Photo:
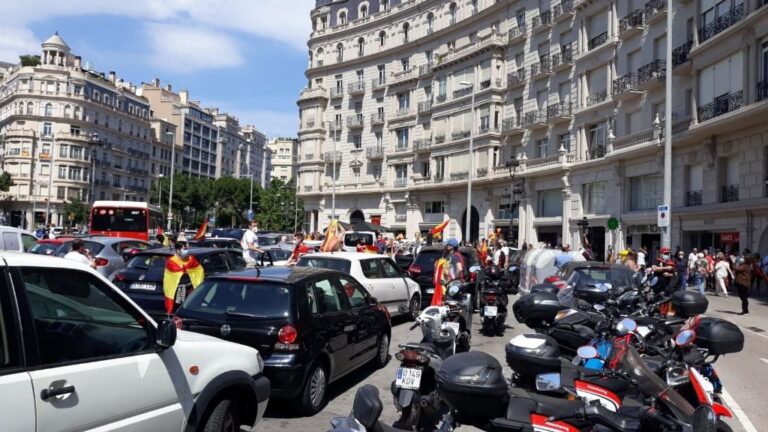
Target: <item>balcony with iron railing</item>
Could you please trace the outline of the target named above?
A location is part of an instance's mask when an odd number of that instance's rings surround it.
[[[436,65],[441,65],[460,61],[493,47],[502,48],[506,48],[508,39],[507,35],[503,35],[498,33],[493,32],[485,36],[481,37],[474,41],[439,56]]]
[[[421,153],[430,151],[432,144],[432,137],[426,138],[419,138],[414,140],[413,148],[414,152]]]
[[[542,79],[547,77],[552,74],[550,60],[548,56],[542,56],[539,62],[534,64],[530,65],[530,75],[532,80]]]
[[[397,142],[397,143],[394,150],[399,153],[409,151],[409,144],[406,140],[405,142]]]
[[[435,98],[435,103],[438,104],[443,103],[447,101],[447,95],[443,94],[438,94]]]
[[[411,67],[411,68],[401,71],[393,73],[389,85],[395,85],[409,81],[418,78],[417,69],[416,67]]]
[[[313,185],[306,185],[303,187],[303,191],[306,192],[313,192]]]
[[[562,101],[552,105],[547,106],[547,118],[550,122],[554,122],[566,120],[570,120],[572,117],[572,103],[569,101]]]
[[[541,110],[532,111],[524,113],[523,122],[523,127],[530,129],[544,128],[548,126],[547,119],[547,111],[543,109]]]
[[[450,175],[450,180],[453,181],[466,180],[470,177],[468,171],[459,171],[457,172],[452,172]]]
[[[430,62],[426,63],[428,64],[420,65],[419,68],[419,76],[421,77],[425,77],[431,75],[432,73],[433,64]]]
[[[552,68],[554,72],[556,72],[567,69],[573,66],[574,62],[573,58],[574,56],[574,48],[572,44],[561,46],[561,52],[552,54]]]
[[[666,14],[667,10],[667,0],[650,0],[645,3],[645,15],[646,23],[650,25],[661,19]]]
[[[396,214],[395,217],[395,222],[398,223],[403,223],[407,221],[407,215],[403,214]]]
[[[441,144],[445,142],[446,140],[446,136],[444,135],[435,135],[434,140],[434,144]]]
[[[514,116],[507,118],[502,121],[502,131],[507,134],[520,133],[524,132],[524,128],[520,119],[522,116],[521,112],[518,112],[517,116]]]
[[[608,93],[607,89],[593,93],[587,97],[586,106],[589,107],[599,104],[608,100]]]
[[[628,73],[613,80],[612,87],[612,93],[615,98],[621,100],[641,95],[643,92],[638,83],[638,75],[635,73]]]
[[[451,140],[453,141],[457,141],[469,138],[471,134],[472,133],[468,130],[464,130],[466,131],[460,131],[452,132],[451,135]]]
[[[662,59],[656,59],[651,62],[643,66],[638,69],[638,85],[645,89],[652,87],[663,85],[666,77],[666,60]]]
[[[440,183],[444,181],[444,176],[442,175],[434,175],[432,178],[433,182],[438,183]]]
[[[553,6],[553,19],[555,23],[568,19],[574,15],[574,4],[573,0],[562,0]]]
[[[509,73],[507,76],[508,80],[507,81],[507,85],[508,89],[524,86],[525,85],[526,77],[525,68],[518,68],[517,71]]]
[[[735,202],[739,200],[739,184],[735,184],[731,185],[726,185],[722,186],[721,191],[720,202],[725,203],[731,202]]]
[[[492,87],[493,83],[495,88],[501,88],[502,86],[502,80],[499,78],[494,79],[496,80],[487,79],[480,82],[480,90],[484,90]]]
[[[487,176],[488,174],[488,168],[486,167],[481,167],[476,170],[476,173],[475,177],[478,178],[482,178]]]
[[[768,99],[768,79],[762,81],[757,83],[756,101],[762,101]]]
[[[334,163],[332,162],[340,163],[342,159],[342,152],[340,151],[328,151],[323,154],[323,161],[327,163]]]
[[[409,105],[408,107],[404,107],[398,108],[395,112],[393,117],[395,118],[399,118],[406,117],[413,115],[414,113],[411,107]]]
[[[427,113],[431,111],[433,107],[433,102],[430,100],[427,101],[419,102],[417,106],[417,110],[419,114],[422,114]]]
[[[743,91],[740,91],[722,95],[717,97],[711,102],[702,106],[698,107],[697,111],[699,123],[712,119],[736,110],[742,108],[743,104]]]
[[[371,84],[372,90],[375,91],[382,90],[386,88],[386,79],[383,77],[379,78],[376,78],[372,79]]]
[[[693,41],[691,40],[675,48],[672,52],[672,59],[673,69],[689,61],[689,54],[691,50],[693,45]]]
[[[358,113],[358,114],[348,116],[346,119],[346,124],[348,128],[360,128],[364,127],[363,114]]]
[[[602,158],[606,156],[606,150],[605,146],[599,145],[589,146],[587,153],[587,159],[592,160]]]
[[[352,83],[348,84],[348,94],[351,96],[359,95],[363,95],[365,92],[365,82],[363,81],[359,81]]]
[[[531,30],[533,34],[549,29],[552,25],[552,15],[550,10],[540,12],[539,16],[533,17],[532,21]]]
[[[702,190],[697,190],[695,191],[688,191],[686,194],[686,206],[690,207],[694,206],[698,206],[702,205]]]
[[[384,151],[383,147],[369,147],[367,148],[366,149],[366,157],[371,160],[378,160],[383,159],[384,155]]]
[[[494,126],[489,124],[482,124],[478,129],[477,135],[481,135],[492,134],[496,134],[500,133],[500,130],[498,126]]]
[[[393,184],[395,188],[403,188],[407,186],[407,178],[399,177],[394,179]]]
[[[465,97],[471,95],[475,86],[471,85],[470,86],[466,86],[459,89],[453,91],[452,96],[453,94],[453,99],[457,99]]]
[[[588,41],[588,50],[591,51],[605,44],[608,40],[608,32],[606,31],[593,37]]]
[[[383,112],[376,112],[378,113],[374,113],[370,114],[370,121],[372,126],[379,126],[383,125],[385,121],[385,117]]]
[[[656,130],[653,126],[637,132],[615,138],[612,145],[614,151],[627,149],[646,144],[657,144],[656,135]]]
[[[745,15],[744,3],[741,3],[730,10],[699,29],[699,44],[701,44],[726,30],[743,19]]]
[[[627,39],[637,34],[642,33],[645,27],[645,13],[644,9],[635,9],[619,20],[619,37],[623,39]]]
[[[344,92],[343,93],[343,88],[339,86],[330,89],[330,97],[333,99],[342,97]]]
[[[526,26],[523,25],[509,30],[508,35],[508,42],[510,45],[521,42],[525,40],[527,35]]]

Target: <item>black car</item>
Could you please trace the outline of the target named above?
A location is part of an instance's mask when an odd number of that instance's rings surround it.
[[[327,399],[328,384],[369,363],[382,368],[389,360],[390,322],[386,309],[378,303],[358,281],[346,274],[326,269],[303,267],[272,267],[263,269],[251,269],[208,277],[186,300],[175,315],[183,329],[215,336],[227,340],[251,346],[258,349],[265,363],[264,372],[271,382],[272,398],[296,400],[305,414],[313,414],[321,410]]]
[[[200,240],[194,240],[189,242],[190,247],[215,248],[230,249],[239,250],[242,254],[242,249],[241,244],[239,240],[232,238],[223,237],[219,238],[208,238]]]
[[[419,284],[422,294],[422,306],[430,305],[434,290],[433,279],[435,262],[443,256],[444,246],[440,245],[434,246],[425,246],[419,252],[408,269],[411,278]],[[465,280],[472,281],[471,288],[471,293],[476,309],[478,305],[478,286],[476,282],[476,275],[469,271],[470,267],[479,266],[479,260],[475,249],[468,247],[460,247],[459,250],[463,256],[466,264],[465,273]]]
[[[162,282],[167,258],[173,255],[174,251],[167,248],[161,249],[150,249],[137,253],[127,264],[125,268],[115,273],[112,277],[112,281],[151,316],[155,318],[165,317],[164,296]],[[211,248],[190,248],[190,255],[194,256],[202,265],[206,276],[245,268],[246,264],[240,252],[234,250]],[[188,276],[183,275],[179,284],[190,284]]]

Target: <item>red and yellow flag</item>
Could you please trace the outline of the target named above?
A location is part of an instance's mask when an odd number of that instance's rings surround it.
[[[165,299],[165,307],[168,314],[173,313],[173,305],[177,289],[181,278],[184,274],[188,275],[194,289],[201,284],[204,279],[204,270],[202,266],[194,256],[190,256],[186,263],[177,254],[168,258],[166,261],[163,280],[163,288]]]
[[[336,218],[330,222],[330,223],[326,231],[324,240],[320,247],[320,252],[332,252],[340,250],[342,244],[345,231]]]
[[[439,306],[443,305],[443,300],[444,290],[443,283],[444,275],[447,270],[448,260],[444,258],[439,258],[435,263],[433,278],[433,283],[434,291],[430,305],[433,306]]]
[[[198,229],[194,237],[193,236],[193,240],[199,240],[204,239],[207,228],[208,221],[207,218],[206,218]]]
[[[447,227],[450,222],[450,219],[445,221],[433,228],[430,232],[433,236],[440,233]]]

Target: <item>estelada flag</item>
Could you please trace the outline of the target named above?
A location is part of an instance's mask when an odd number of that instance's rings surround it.
[[[433,228],[430,232],[433,236],[442,232],[447,226],[450,222],[450,219],[445,221]]]
[[[444,288],[442,283],[444,274],[446,270],[448,264],[448,260],[444,258],[441,258],[436,261],[435,266],[435,270],[433,276],[433,282],[434,292],[432,297],[431,306],[441,306],[443,303]]]
[[[168,258],[166,262],[163,279],[163,288],[165,299],[165,309],[168,314],[172,313],[175,296],[181,278],[184,274],[188,275],[193,288],[197,288],[204,279],[204,270],[200,263],[194,256],[190,256],[186,264],[179,256],[175,255]]]
[[[208,221],[207,218],[206,218],[198,229],[194,237],[193,236],[193,240],[199,240],[204,239],[207,228]]]

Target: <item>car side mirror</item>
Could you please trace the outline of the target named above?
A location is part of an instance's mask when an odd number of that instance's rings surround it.
[[[167,349],[174,345],[177,337],[177,328],[174,322],[169,319],[165,319],[160,322],[157,329],[156,345],[163,349]]]
[[[377,305],[378,303],[378,302],[377,298],[371,296],[370,298],[369,296],[369,304],[372,305]]]

